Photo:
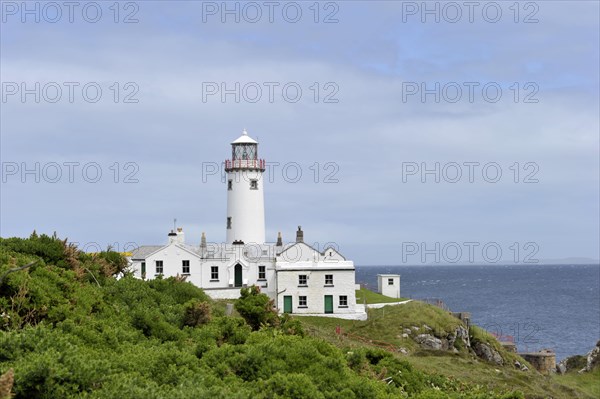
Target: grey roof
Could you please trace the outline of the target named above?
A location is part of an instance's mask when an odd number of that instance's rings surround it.
[[[148,256],[166,246],[164,245],[150,245],[148,246],[141,246],[136,249],[137,250],[132,251],[132,255],[131,258],[134,259],[144,259]]]
[[[200,254],[200,250],[199,246],[192,245],[186,244],[179,244],[180,247],[184,248],[189,251],[198,254]]]
[[[279,253],[281,254],[285,252],[294,246],[303,244],[319,254],[323,256],[324,252],[321,252],[316,249],[312,246],[302,241],[303,242],[291,242],[284,245],[282,251]]]

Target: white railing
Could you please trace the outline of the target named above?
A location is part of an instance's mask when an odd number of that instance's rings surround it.
[[[249,160],[225,160],[225,171],[238,168],[243,169],[254,169],[265,170],[265,166],[266,164],[265,160],[261,159],[253,159]]]

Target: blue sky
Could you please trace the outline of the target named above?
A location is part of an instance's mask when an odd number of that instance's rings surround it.
[[[426,248],[464,242],[495,243],[503,250],[502,259],[514,259],[513,243],[519,243],[518,260],[524,260],[526,243],[535,243],[535,258],[599,257],[599,7],[596,1],[554,1],[520,2],[516,16],[514,2],[478,2],[470,22],[468,9],[459,1],[460,19],[446,2],[427,2],[427,7],[439,9],[439,19],[423,13],[422,2],[320,2],[316,24],[314,2],[276,2],[272,23],[264,2],[227,4],[240,10],[238,23],[234,14],[222,14],[222,2],[121,2],[116,24],[113,2],[97,2],[103,15],[93,24],[94,8],[81,1],[69,21],[66,7],[59,19],[47,2],[37,2],[40,21],[22,11],[20,2],[3,2],[1,32],[1,137],[2,179],[0,235],[27,236],[34,229],[84,244],[159,244],[165,242],[174,217],[184,227],[188,243],[198,243],[204,230],[209,241],[219,242],[225,239],[226,187],[216,175],[202,179],[202,170],[229,157],[229,144],[245,129],[260,142],[260,157],[279,165],[265,186],[267,240],[275,240],[279,230],[290,241],[298,224],[304,227],[306,241],[322,246],[332,241],[356,264],[430,263],[435,258],[416,255],[402,262],[401,253],[409,243],[425,243]],[[235,89],[240,84],[240,99],[206,94],[208,86]],[[85,99],[80,88],[93,81],[103,92],[95,104]],[[95,184],[84,180],[82,167],[94,163],[86,178],[99,168],[103,175]],[[31,94],[21,97],[22,84],[35,91],[35,82],[40,82],[40,103]],[[439,95],[408,94],[409,88],[435,90],[437,82]],[[432,169],[438,163],[441,176],[421,175],[422,167]],[[62,97],[52,104],[53,90],[52,81],[62,87]],[[65,82],[77,82],[71,103]],[[468,164],[478,163],[471,182],[466,175]],[[462,178],[450,183],[456,165],[461,166]],[[72,183],[65,162],[76,162]],[[62,176],[53,183],[55,163],[61,167]],[[499,167],[503,175],[495,184],[489,181]],[[266,82],[274,87],[274,101],[269,101]],[[294,87],[301,87],[302,95],[293,103]],[[303,177],[293,183],[296,167],[301,167]],[[257,7],[263,15],[256,23],[251,22]],[[502,90],[498,102],[492,102],[497,86]],[[303,14],[296,23],[290,22],[299,8]],[[287,84],[292,90],[285,99],[281,88]],[[137,23],[122,23],[129,14]],[[472,101],[468,98],[469,83],[474,89]],[[35,171],[22,176],[23,166]],[[123,102],[128,93],[136,103]],[[262,97],[251,90],[262,87]],[[456,100],[456,86],[463,92]],[[416,174],[406,173],[416,165]]]

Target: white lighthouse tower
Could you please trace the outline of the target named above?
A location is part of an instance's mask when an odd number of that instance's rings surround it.
[[[228,244],[241,243],[248,244],[252,243],[265,244],[265,221],[264,212],[263,173],[265,169],[265,161],[258,158],[258,142],[248,136],[245,129],[242,135],[232,143],[232,158],[225,161],[225,170],[227,174],[227,207],[226,238]]]

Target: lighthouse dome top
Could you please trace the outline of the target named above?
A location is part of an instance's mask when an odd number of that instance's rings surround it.
[[[244,128],[242,135],[232,142],[231,144],[258,144],[258,142],[250,137],[251,136],[248,136],[247,132]]]

